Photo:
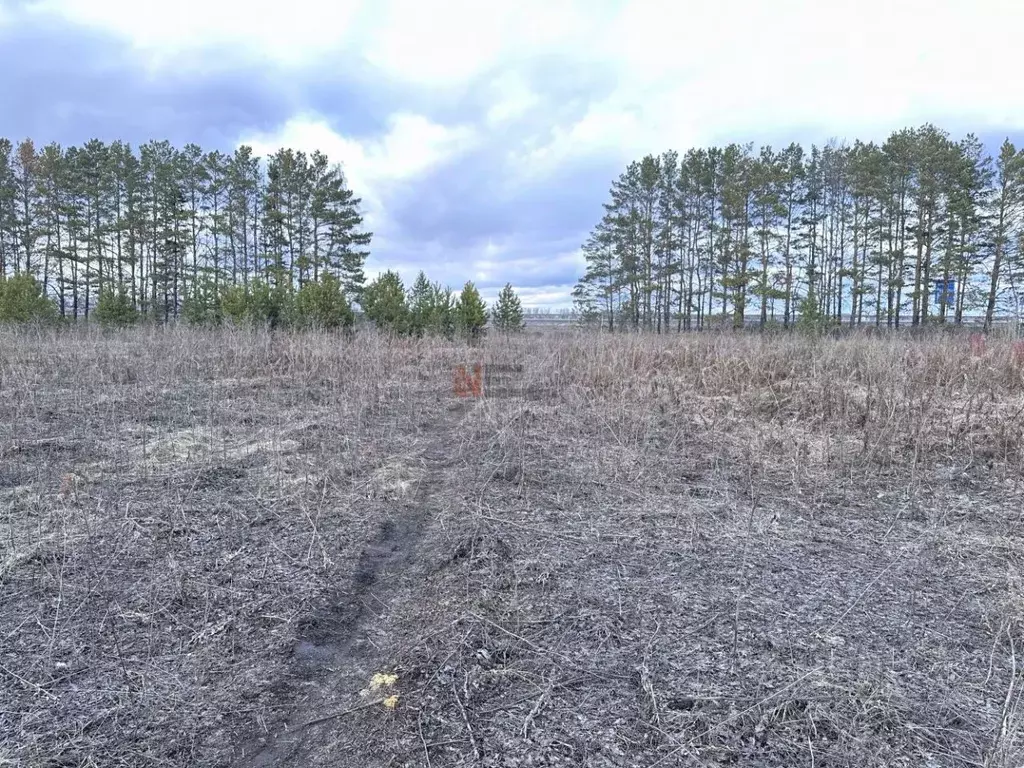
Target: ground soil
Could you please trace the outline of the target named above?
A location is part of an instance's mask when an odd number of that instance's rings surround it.
[[[32,766],[993,766],[1021,765],[1022,624],[1024,376],[1008,345],[993,344],[980,358],[954,339],[813,341],[701,335],[666,339],[529,338],[468,348],[457,344],[261,334],[202,334],[180,331],[0,338],[0,764]],[[521,364],[517,375],[477,397],[455,397],[451,371],[474,361]]]

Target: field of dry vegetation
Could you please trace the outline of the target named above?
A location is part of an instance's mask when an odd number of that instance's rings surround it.
[[[0,765],[25,766],[887,766],[1019,766],[1024,764],[1024,359],[1009,341],[990,339],[984,352],[958,337],[816,338],[702,333],[668,338],[557,334],[490,340],[476,349],[444,342],[176,329],[0,335]],[[474,362],[521,364],[522,371],[480,399],[453,396],[453,367]]]

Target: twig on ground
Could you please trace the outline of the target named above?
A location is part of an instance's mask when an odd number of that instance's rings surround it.
[[[386,697],[382,697],[355,707],[301,723],[289,730],[295,731],[341,718],[383,703]]]
[[[543,691],[538,699],[525,718],[521,731],[523,738],[528,737],[529,730],[535,720],[539,715],[550,696],[553,690],[554,686],[549,684],[547,688]]]
[[[429,752],[429,748],[424,735],[422,725],[422,710],[417,711],[417,727],[418,733],[424,752],[424,756],[426,763],[426,768],[431,768],[431,762]]]
[[[454,680],[452,682],[452,691],[457,703],[471,743],[475,758],[478,762],[482,762],[482,753],[472,727],[464,704],[458,693],[457,687]],[[464,684],[464,690],[468,691],[468,672]]]

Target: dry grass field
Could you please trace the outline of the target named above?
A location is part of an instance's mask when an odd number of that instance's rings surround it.
[[[1024,362],[1010,342],[991,339],[983,351],[956,337],[813,338],[709,333],[655,338],[560,334],[489,340],[477,348],[439,342],[176,329],[0,335],[0,766],[707,766],[1021,766],[1024,761]],[[453,395],[453,368],[478,361],[523,367],[479,398]]]

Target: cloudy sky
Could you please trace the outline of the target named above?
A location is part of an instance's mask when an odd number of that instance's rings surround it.
[[[577,248],[600,215],[609,184],[627,162],[649,152],[736,141],[775,144],[861,138],[881,140],[894,129],[932,121],[958,137],[971,130],[993,148],[1007,136],[1024,143],[1024,3],[1020,0],[318,0],[175,0],[0,0],[0,136],[77,144],[92,138],[140,143],[154,138],[229,150],[244,142],[266,155],[281,146],[324,152],[343,164],[376,236],[367,273],[395,267],[409,280],[418,269],[453,286],[474,278],[488,299],[508,280],[520,290],[527,306],[564,306],[582,267]]]

